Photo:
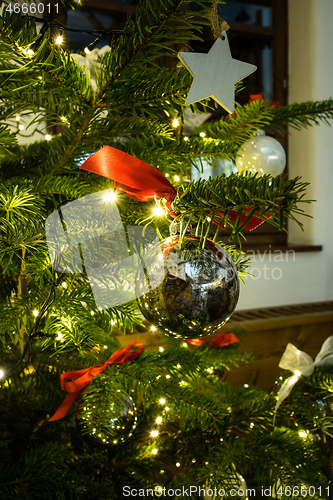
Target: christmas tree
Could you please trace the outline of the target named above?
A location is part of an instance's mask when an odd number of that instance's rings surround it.
[[[129,16],[124,31],[113,35],[110,49],[95,61],[93,76],[52,40],[49,23],[4,7],[0,27],[1,67],[1,127],[0,131],[1,199],[1,388],[1,499],[110,499],[135,496],[176,498],[275,497],[330,498],[332,415],[332,347],[330,339],[315,362],[289,347],[294,358],[281,364],[289,371],[270,393],[254,387],[235,388],[220,381],[223,371],[252,359],[252,355],[237,348],[244,331],[230,331],[226,322],[236,307],[240,278],[247,274],[247,256],[229,243],[236,238],[242,241],[248,229],[265,222],[284,231],[287,219],[301,225],[306,184],[302,179],[251,171],[191,181],[191,169],[205,162],[231,160],[259,128],[286,134],[288,125],[297,129],[326,121],[333,117],[333,100],[299,103],[279,107],[259,98],[232,109],[234,85],[240,90],[235,74],[226,75],[224,85],[232,83],[232,90],[217,86],[213,72],[202,58],[194,64],[186,51],[178,60],[176,48],[201,38],[202,29],[213,24],[217,44],[227,43],[224,21],[217,16],[216,2],[173,0],[145,0],[138,8],[135,16]],[[208,84],[190,105],[191,114],[207,113],[221,104],[231,113],[216,121],[202,124],[186,137],[182,132],[186,103],[191,94],[193,81]],[[57,135],[22,146],[9,122],[24,117],[32,124],[62,127]],[[159,349],[147,349],[138,341],[128,342],[114,333],[131,331],[138,324],[148,332],[166,333]],[[230,241],[222,235],[225,227],[231,227]],[[157,268],[162,261],[162,277]]]

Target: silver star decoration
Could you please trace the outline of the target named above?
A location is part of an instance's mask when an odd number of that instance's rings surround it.
[[[211,97],[230,113],[234,112],[235,93],[234,88],[235,84],[255,71],[258,68],[254,65],[236,60],[232,58],[226,32],[223,30],[224,40],[218,37],[207,54],[184,52],[179,52],[178,57],[194,77],[192,85],[186,101],[186,105]]]

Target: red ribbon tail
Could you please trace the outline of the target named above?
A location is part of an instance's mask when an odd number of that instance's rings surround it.
[[[68,393],[68,394],[63,402],[55,413],[49,420],[49,421],[53,421],[58,420],[62,418],[67,415],[73,405],[78,398],[86,388],[85,386],[84,388],[83,388],[76,392]]]

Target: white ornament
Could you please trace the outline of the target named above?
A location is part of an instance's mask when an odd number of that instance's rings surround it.
[[[83,67],[87,76],[90,81],[92,87],[95,91],[97,88],[96,77],[99,76],[100,70],[100,65],[98,61],[100,57],[110,50],[110,46],[106,45],[100,49],[96,48],[89,52],[85,56],[75,53],[71,53],[71,56],[74,60],[78,66]]]
[[[256,136],[248,140],[242,145],[237,153],[236,160],[236,165],[239,173],[244,173],[248,172],[253,173],[258,173],[259,176],[266,174],[274,177],[282,173],[286,164],[286,157],[285,152],[281,144],[275,139],[265,135],[264,131],[257,131]]]
[[[186,105],[211,97],[230,113],[234,111],[235,92],[234,89],[235,84],[255,71],[257,67],[251,64],[239,61],[232,58],[226,32],[222,31],[223,39],[217,38],[214,44],[207,54],[199,53],[181,52],[177,55],[181,61],[195,78],[192,85],[186,101]]]

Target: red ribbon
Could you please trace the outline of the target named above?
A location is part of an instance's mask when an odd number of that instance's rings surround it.
[[[124,152],[109,146],[105,146],[91,156],[81,165],[80,169],[86,170],[108,178],[114,180],[114,188],[123,192],[133,199],[143,202],[152,201],[154,197],[165,198],[170,202],[177,196],[177,191],[174,187],[162,173],[152,166]]]
[[[177,194],[177,190],[162,173],[152,166],[124,152],[109,146],[105,146],[92,155],[81,165],[80,169],[86,170],[108,178],[113,180],[114,184],[114,188],[123,192],[132,199],[143,202],[152,201],[155,197],[167,199],[166,207],[169,213],[173,218],[178,216],[172,211],[171,204]],[[256,217],[252,217],[243,229],[249,231],[257,227],[265,221]],[[231,221],[236,222],[238,215],[238,211],[232,210],[228,213]],[[246,220],[248,208],[244,208],[240,218],[240,225]],[[223,211],[216,211],[216,215],[224,215]],[[214,220],[215,225],[219,224],[218,220]],[[222,224],[221,229],[226,228]],[[255,212],[257,215],[261,212]]]
[[[233,343],[239,342],[239,339],[232,333],[219,333],[218,335],[208,342],[209,346],[217,348],[218,347],[223,347],[229,345]],[[206,342],[206,340],[201,338],[197,338],[199,339],[187,339],[186,341],[191,344],[196,346],[200,346],[202,344]]]
[[[218,348],[219,347],[223,347],[229,345],[233,343],[239,342],[239,339],[232,333],[225,334],[223,333],[219,333],[215,338],[209,341],[209,345],[212,347]]]
[[[84,369],[70,372],[66,372],[60,375],[60,383],[62,390],[69,392],[65,399],[56,412],[50,419],[49,421],[54,421],[62,418],[67,415],[67,414],[77,399],[92,382],[92,378],[103,372],[110,364],[122,364],[126,362],[131,361],[139,356],[144,351],[144,345],[140,343],[136,343],[138,339],[136,339],[127,346],[118,350],[111,355],[109,359],[102,364],[100,364]],[[139,347],[139,351],[129,352],[134,345]]]

